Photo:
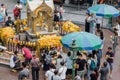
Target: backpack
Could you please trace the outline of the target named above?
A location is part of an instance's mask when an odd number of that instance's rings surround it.
[[[52,61],[50,55],[46,55],[46,64],[50,64]]]
[[[96,61],[92,60],[91,59],[90,70],[94,70],[96,67],[95,62]]]

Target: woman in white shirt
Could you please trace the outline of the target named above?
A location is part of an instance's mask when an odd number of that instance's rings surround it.
[[[55,72],[54,66],[55,65],[51,64],[50,63],[49,70],[45,72],[45,77],[46,79],[44,80],[51,80],[53,75],[54,75],[54,70]]]
[[[64,61],[64,60],[61,55],[58,55],[58,58],[56,60],[56,67],[57,71],[61,66],[60,63]]]
[[[59,69],[59,73],[61,80],[65,80],[66,79],[66,75],[67,67],[66,67],[64,62],[59,63],[61,64],[61,68]]]
[[[114,27],[117,29],[118,37],[118,44],[120,40],[120,21],[119,20],[115,21],[117,22],[117,25]]]
[[[117,29],[118,36],[120,36],[120,21],[117,21],[117,24],[115,28]]]
[[[1,4],[0,12],[2,15],[4,19],[4,23],[5,22],[7,14],[7,10],[4,4]]]

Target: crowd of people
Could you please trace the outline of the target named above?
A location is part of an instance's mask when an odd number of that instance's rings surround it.
[[[40,59],[35,56],[37,55],[31,55],[31,54],[30,50],[26,47],[23,47],[22,51],[25,59],[22,61],[21,62],[18,55],[17,55],[18,53],[19,52],[15,51],[13,56],[11,56],[11,61],[13,61],[13,64],[11,66],[12,70],[20,70],[18,77],[18,80],[29,80],[30,78],[30,72],[32,76],[32,80],[39,80],[39,76],[42,76],[39,73],[41,68],[44,72],[44,80],[71,80],[73,68],[75,68],[75,75],[74,80],[98,80],[100,77],[100,80],[109,80],[107,79],[112,78],[112,74],[114,58],[115,52],[114,54],[111,47],[108,47],[108,50],[105,55],[106,60],[102,62],[101,61],[102,56],[101,49],[90,51],[78,51],[76,52],[77,54],[75,61],[75,64],[73,64],[72,53],[70,50],[67,54],[68,55],[58,54],[55,48],[49,49],[51,50],[46,49],[42,49],[41,56],[40,54],[41,58]]]

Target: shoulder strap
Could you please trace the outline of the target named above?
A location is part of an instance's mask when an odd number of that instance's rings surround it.
[[[54,75],[52,75],[51,80],[53,80]]]

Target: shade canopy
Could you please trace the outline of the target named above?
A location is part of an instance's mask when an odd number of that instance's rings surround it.
[[[109,17],[116,17],[120,15],[120,11],[118,10],[114,7],[110,5],[102,4],[98,4],[100,5],[95,5],[89,8],[88,7],[88,12],[93,13],[94,13],[98,16]]]
[[[68,34],[62,37],[64,38],[61,39],[61,43],[62,43],[64,47],[69,48],[70,48],[70,47],[72,43],[74,39],[75,41],[75,42],[78,48],[78,50],[95,50],[100,48],[103,42],[102,41],[99,37],[93,34],[86,32],[75,32]]]

